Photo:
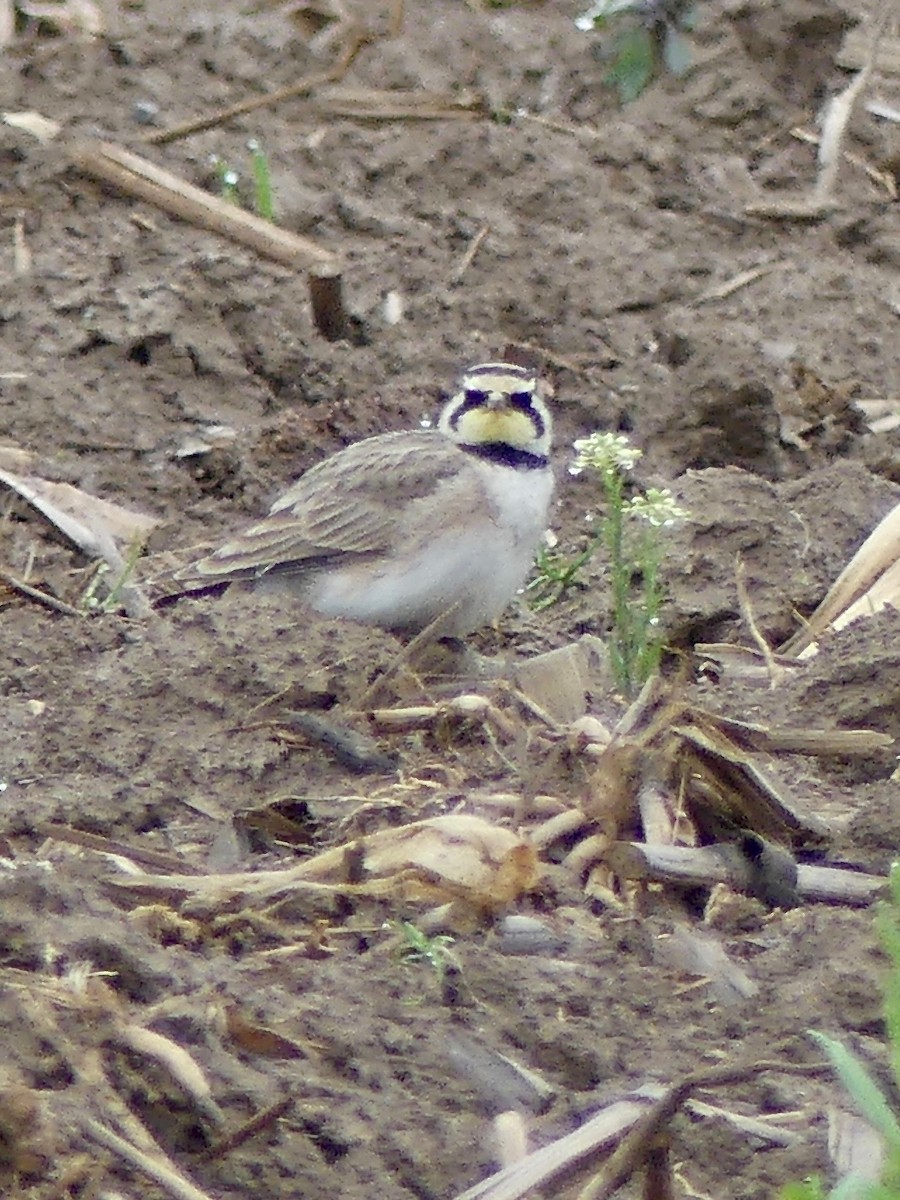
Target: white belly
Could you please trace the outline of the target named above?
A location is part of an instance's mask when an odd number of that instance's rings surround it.
[[[483,475],[489,503],[473,513],[470,521],[443,529],[400,560],[350,564],[321,573],[311,581],[306,600],[323,615],[348,618],[396,629],[421,629],[452,608],[439,634],[459,636],[496,619],[526,579],[538,545],[547,526],[554,479],[550,471],[515,471],[491,463]]]

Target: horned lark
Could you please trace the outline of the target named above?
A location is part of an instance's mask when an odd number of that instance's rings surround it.
[[[459,636],[495,619],[524,581],[547,523],[554,482],[549,461],[551,422],[535,371],[504,363],[486,363],[468,369],[442,411],[435,431],[388,433],[353,444],[310,469],[272,505],[268,515],[183,573],[195,583],[205,585],[241,580],[287,584],[308,607],[325,616],[348,618],[397,631],[417,632],[437,621],[436,636]]]

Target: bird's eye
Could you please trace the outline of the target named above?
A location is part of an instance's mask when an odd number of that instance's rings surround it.
[[[477,407],[485,404],[488,398],[487,392],[478,389],[470,388],[465,389],[465,403],[466,407]]]
[[[533,400],[533,396],[531,392],[527,391],[515,392],[510,395],[510,404],[514,407],[526,411],[531,409]]]

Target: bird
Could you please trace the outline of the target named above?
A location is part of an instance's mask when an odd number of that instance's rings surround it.
[[[485,362],[465,370],[433,429],[386,433],[353,443],[309,469],[273,503],[267,515],[179,574],[204,589],[239,581],[288,587],[307,608],[326,617],[350,619],[405,635],[434,629],[434,637],[459,638],[495,621],[524,583],[549,520],[554,481],[550,457],[553,424],[545,400],[548,389],[535,370],[507,362]]]

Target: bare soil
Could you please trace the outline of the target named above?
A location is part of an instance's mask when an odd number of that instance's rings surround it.
[[[0,56],[2,110],[40,112],[65,126],[52,144],[0,126],[0,194],[5,234],[0,301],[0,434],[40,457],[44,474],[160,520],[137,577],[156,578],[254,517],[297,474],[338,447],[378,431],[419,427],[463,365],[515,350],[533,353],[555,384],[559,503],[553,526],[563,550],[579,549],[599,500],[589,477],[568,475],[572,440],[599,428],[627,432],[643,451],[638,482],[670,486],[691,513],[665,561],[668,671],[681,700],[762,725],[867,728],[900,737],[900,614],[891,609],[826,641],[819,655],[775,690],[697,672],[689,651],[698,642],[750,643],[734,584],[739,555],[758,628],[773,646],[788,638],[900,492],[900,432],[872,432],[858,403],[900,393],[897,205],[864,165],[897,177],[900,132],[860,109],[851,122],[832,215],[806,223],[747,216],[748,204],[806,198],[815,178],[815,148],[792,136],[849,77],[834,64],[844,33],[867,15],[857,0],[713,0],[700,6],[689,75],[661,80],[624,112],[616,106],[590,38],[573,27],[579,4],[470,5],[451,0],[406,3],[398,33],[385,5],[349,5],[371,35],[340,86],[482,92],[489,115],[363,121],[328,111],[324,88],[159,147],[141,144],[147,133],[209,112],[322,71],[341,53],[341,30],[307,36],[287,6],[158,2],[102,4],[106,33],[92,42],[31,27]],[[533,1148],[564,1134],[617,1093],[733,1059],[817,1060],[807,1029],[835,1032],[881,1063],[880,958],[869,909],[811,904],[773,913],[752,905],[718,935],[757,990],[730,1003],[660,954],[677,912],[701,927],[704,895],[673,907],[655,892],[636,905],[585,897],[579,875],[554,861],[512,911],[541,919],[555,939],[512,955],[500,913],[455,931],[452,987],[426,965],[401,961],[397,920],[420,921],[427,903],[351,892],[241,908],[116,890],[133,849],[139,869],[210,873],[278,867],[376,830],[453,811],[488,812],[490,796],[544,794],[577,808],[590,790],[587,769],[538,740],[513,752],[476,725],[381,736],[387,767],[361,775],[303,736],[275,736],[270,700],[281,692],[365,731],[360,705],[401,648],[389,635],[308,620],[283,600],[238,594],[181,601],[140,622],[116,612],[66,617],[11,592],[0,595],[4,719],[0,735],[0,1182],[4,1195],[167,1197],[171,1190],[87,1139],[83,1117],[113,1123],[110,1095],[138,1117],[207,1196],[451,1198],[498,1167],[490,1117],[517,1103],[470,1064],[496,1050],[543,1076],[553,1097],[525,1119]],[[211,154],[235,166],[248,196],[248,138],[259,138],[270,159],[280,223],[341,254],[354,337],[329,343],[314,329],[304,278],[223,239],[103,188],[67,167],[67,146],[85,136],[118,141],[197,184],[215,188]],[[758,1198],[812,1172],[830,1176],[825,1114],[840,1094],[827,1076],[765,1076],[703,1097],[748,1115],[787,1113],[781,1145],[714,1117],[681,1116],[672,1127],[677,1195]],[[894,753],[848,759],[784,757],[767,765],[803,811],[826,817],[834,836],[817,858],[885,874],[900,836]],[[540,614],[520,600],[476,648],[511,663],[609,628],[604,562],[596,560],[580,587]],[[10,504],[0,532],[4,570],[76,605],[92,567],[22,504]],[[149,1027],[187,1050],[210,1081],[206,1108],[121,1035],[122,1024]],[[378,702],[419,703],[475,687],[471,681],[422,682],[401,669]],[[233,819],[289,797],[305,846]],[[294,1104],[247,1141],[209,1154],[209,1145],[285,1096]],[[608,682],[593,689],[592,710],[611,726],[626,706]],[[47,833],[52,825],[113,840],[120,859]],[[103,973],[76,996],[70,980],[79,963]],[[383,299],[398,292],[403,318],[388,322]],[[31,262],[13,264],[16,222]],[[507,706],[502,683],[476,687]]]

